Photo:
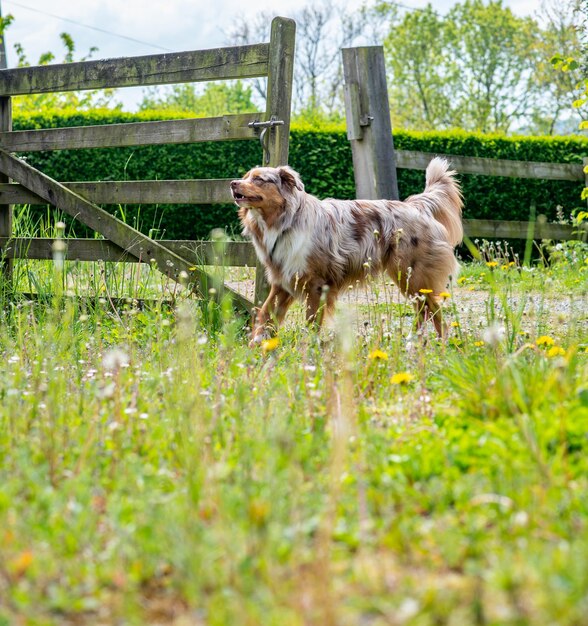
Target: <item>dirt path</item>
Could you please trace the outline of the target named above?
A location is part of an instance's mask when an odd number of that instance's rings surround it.
[[[576,293],[545,295],[541,293],[517,293],[507,298],[506,303],[511,315],[521,316],[521,327],[533,336],[538,333],[547,333],[548,328],[556,331],[558,335],[565,335],[571,325],[577,327],[583,340],[588,342],[588,298],[584,295]],[[337,309],[343,311],[354,319],[357,325],[379,323],[382,317],[391,318],[399,318],[403,313],[410,314],[412,307],[408,304],[395,286],[387,285],[382,281],[366,287],[360,287],[350,290],[339,298]],[[504,319],[504,304],[497,298],[492,298],[490,292],[482,288],[456,285],[452,290],[453,296],[445,302],[446,318],[466,331],[482,330],[488,327],[490,321],[495,320],[500,325]],[[254,280],[244,280],[227,284],[252,300],[254,291]],[[290,323],[300,323],[302,319],[302,311],[293,309],[287,318]]]

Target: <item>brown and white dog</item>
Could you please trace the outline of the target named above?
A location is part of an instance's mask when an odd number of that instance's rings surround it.
[[[307,321],[320,325],[323,315],[321,301],[329,314],[333,309],[337,296],[348,285],[385,271],[406,296],[414,297],[418,326],[431,317],[439,336],[446,334],[441,313],[439,293],[446,289],[450,276],[456,276],[458,266],[453,249],[463,238],[461,215],[463,203],[459,185],[444,159],[435,157],[426,169],[426,186],[423,193],[411,196],[404,201],[319,199],[307,193],[298,174],[289,167],[261,167],[250,170],[242,179],[231,181],[232,196],[238,206],[244,234],[252,240],[260,262],[264,264],[271,289],[268,297],[257,313],[252,333],[252,344],[261,342],[280,324],[294,299],[305,300]]]

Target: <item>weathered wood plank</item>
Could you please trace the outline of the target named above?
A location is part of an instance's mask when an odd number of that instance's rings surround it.
[[[344,48],[342,53],[346,95],[346,116],[348,128],[348,136],[352,136],[351,143],[356,189],[356,198],[377,199],[383,198],[397,200],[399,196],[398,191],[395,155],[390,118],[383,48],[379,46]]]
[[[148,145],[175,144],[215,141],[255,139],[257,135],[253,129],[248,127],[248,123],[260,118],[260,112],[236,115],[227,115],[222,117],[126,123],[7,132],[0,132],[0,144],[5,150],[14,152],[135,146]]]
[[[112,241],[137,258],[153,260],[161,272],[173,279],[179,281],[183,271],[187,274],[189,282],[202,294],[208,285],[214,284],[214,278],[199,269],[176,254],[168,250],[164,246],[114,217],[102,209],[4,150],[0,149],[0,171],[14,179],[50,203]],[[246,311],[250,309],[251,303],[234,290],[224,287],[232,296],[235,303]]]
[[[228,79],[249,78],[267,75],[268,65],[269,43],[144,56],[26,67],[0,70],[0,96],[44,93],[166,84]]]
[[[531,231],[529,222],[523,221],[503,221],[471,219],[463,219],[465,234],[469,237],[483,237],[515,239],[527,239],[528,233],[533,232],[533,239],[569,240],[585,238],[587,232],[585,227],[581,232],[577,232],[571,225],[549,223],[538,221],[531,224]]]
[[[288,164],[290,121],[291,113],[292,84],[294,61],[296,22],[292,19],[277,17],[272,20],[270,42],[267,96],[267,106],[266,119],[273,119],[283,121],[282,125],[275,126],[267,130],[267,148],[269,152],[269,161],[263,164],[275,167]]]
[[[87,199],[97,204],[233,204],[229,186],[231,179],[193,179],[189,180],[129,181],[113,181],[63,182],[64,186]],[[9,184],[0,184],[0,203],[23,204],[46,204],[46,201],[16,182]]]
[[[9,201],[0,201],[0,237],[10,237],[12,233],[13,210],[12,205],[13,203]],[[12,127],[12,101],[10,97],[0,97],[0,131],[11,131]],[[0,271],[4,274],[4,278],[8,281],[11,281],[13,265],[11,260],[0,255]],[[10,184],[10,178],[4,174],[0,172],[0,184]],[[4,45],[2,38],[2,46]]]
[[[193,264],[202,265],[218,265],[230,267],[255,267],[257,258],[252,245],[248,242],[227,242],[221,245],[209,241],[175,240],[157,240],[160,244]],[[108,240],[100,239],[67,239],[62,240],[67,244],[66,257],[69,261],[141,262],[148,263],[148,259],[132,256],[122,248]],[[49,260],[53,259],[52,245],[55,240],[50,238],[14,238],[0,237],[0,245],[7,258]]]
[[[530,178],[554,180],[566,180],[577,181],[584,180],[584,175],[581,164],[570,164],[535,162],[528,162],[464,156],[438,154],[412,151],[396,150],[396,164],[398,168],[424,170],[432,158],[436,156],[445,157],[460,174],[478,174],[492,176],[499,176],[519,178]]]

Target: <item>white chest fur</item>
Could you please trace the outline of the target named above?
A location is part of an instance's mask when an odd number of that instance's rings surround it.
[[[273,248],[267,248],[271,251],[271,258],[273,262],[280,266],[281,271],[285,281],[290,282],[297,276],[301,276],[306,273],[309,255],[312,248],[312,240],[310,234],[297,231],[291,231],[283,234],[275,239],[273,244]]]

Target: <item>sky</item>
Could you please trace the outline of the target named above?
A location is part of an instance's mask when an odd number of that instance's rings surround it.
[[[256,0],[249,2],[237,0],[52,0],[0,0],[2,16],[11,14],[15,19],[5,33],[8,67],[15,66],[17,59],[13,44],[21,44],[31,65],[36,64],[41,54],[50,51],[56,54],[58,62],[62,59],[64,50],[58,34],[65,31],[72,36],[76,46],[76,58],[86,55],[93,45],[99,49],[91,57],[95,59],[142,55],[219,47],[227,44],[227,33],[236,20],[247,19],[264,10],[274,11],[284,16],[289,16],[313,0]],[[508,6],[518,15],[533,15],[539,8],[541,0],[504,0],[504,4]],[[139,87],[125,91],[120,98],[126,108],[133,109],[143,92]],[[334,5],[352,10],[362,5],[364,0],[332,0]],[[441,13],[445,13],[456,0],[441,0],[431,3]],[[400,0],[403,6],[420,8],[426,6],[426,0]]]

